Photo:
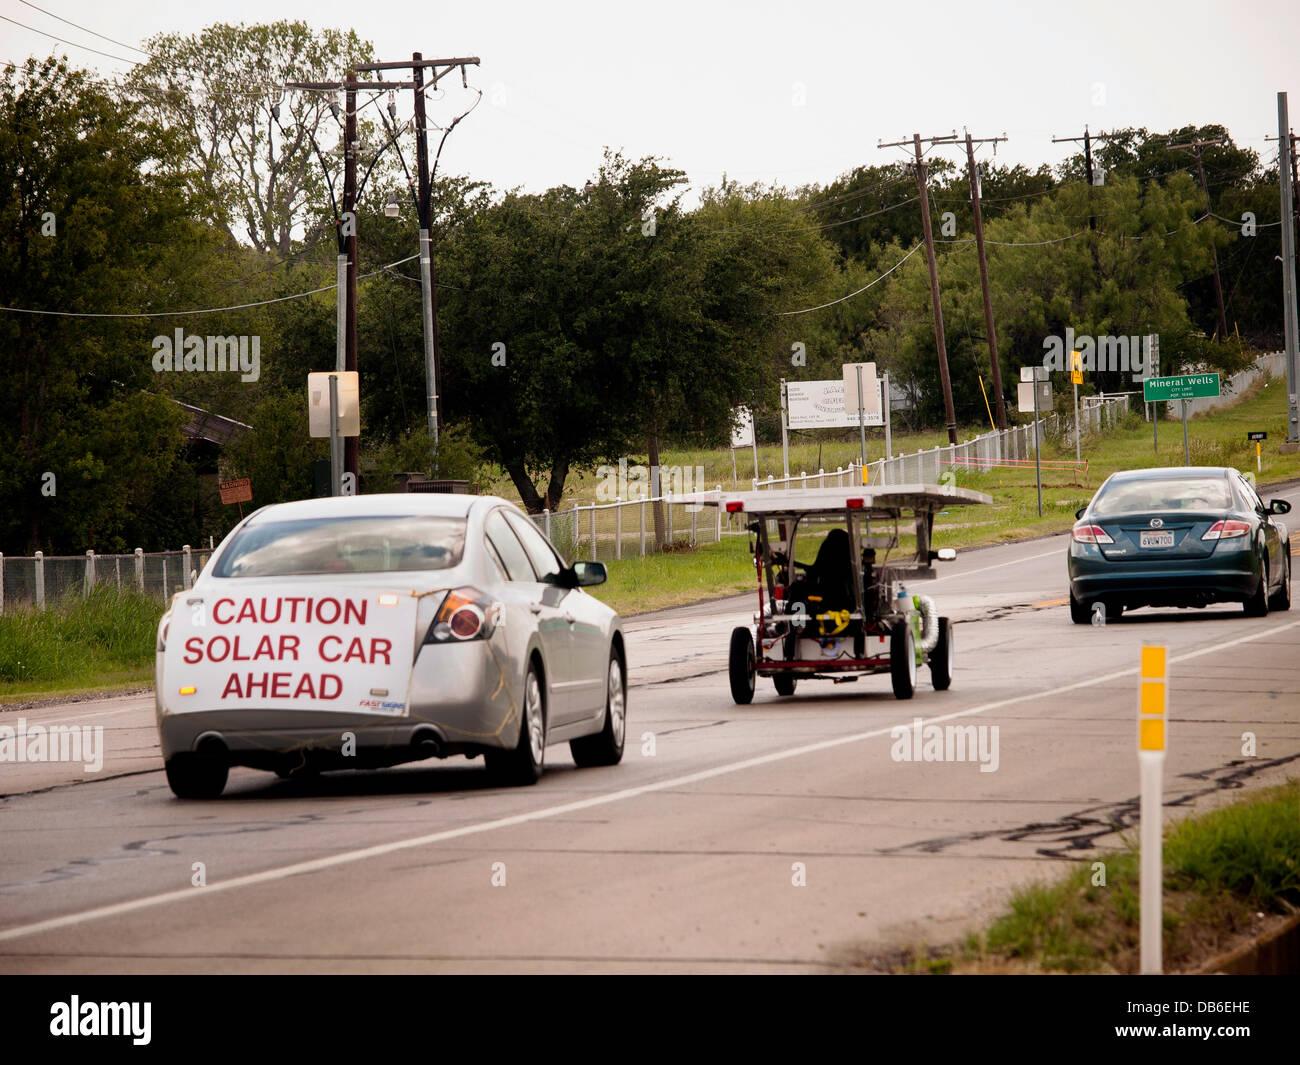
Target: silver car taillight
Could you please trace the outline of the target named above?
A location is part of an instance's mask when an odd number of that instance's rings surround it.
[[[424,639],[424,644],[456,643],[489,638],[501,620],[502,604],[473,587],[462,587],[447,592]]]

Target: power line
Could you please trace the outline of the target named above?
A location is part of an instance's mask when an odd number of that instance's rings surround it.
[[[856,291],[847,295],[820,305],[793,311],[779,312],[777,316],[787,316],[798,315],[826,308],[848,300],[860,294],[886,278],[896,270],[923,246],[925,242],[920,242],[887,271]]]
[[[69,40],[36,28],[27,25],[7,16],[0,15],[0,18],[17,26],[50,38],[56,41],[76,47],[114,60],[114,61],[127,63],[134,66],[139,65],[141,61],[137,61],[114,55]]]
[[[158,58],[147,51],[130,44],[113,39],[51,12],[27,0],[20,0],[21,3],[50,17],[113,44],[140,52],[153,58]]]
[[[306,297],[335,289],[338,284],[331,284],[316,289],[266,300],[227,306],[185,310],[158,312],[112,313],[71,312],[0,306],[0,312],[81,319],[125,319],[156,318],[199,315],[254,308]],[[366,278],[377,276],[392,268],[419,257],[417,253],[360,276]]]

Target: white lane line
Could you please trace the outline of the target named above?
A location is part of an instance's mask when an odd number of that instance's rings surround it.
[[[681,787],[740,771],[795,758],[890,734],[899,725],[892,725],[771,753],[680,776],[520,814],[288,865],[213,883],[203,888],[183,888],[18,926],[0,931],[0,942],[134,912],[171,902],[203,897],[213,893],[258,885],[379,857],[396,852],[545,819]],[[926,724],[948,721],[1101,684],[1137,673],[1137,666],[1057,687],[991,702],[968,709],[923,719]],[[1276,634],[1300,625],[1300,620],[1170,658],[1172,662],[1183,661]]]
[[[933,580],[955,579],[982,573],[1012,565],[1017,565],[1028,561],[1055,555],[1058,556],[1063,555],[1062,549],[1059,547],[1054,550],[1024,557],[978,569],[954,573],[945,573]],[[934,583],[934,581],[929,581],[925,583]]]

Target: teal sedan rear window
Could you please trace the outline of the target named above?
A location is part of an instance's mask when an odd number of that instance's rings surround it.
[[[1205,511],[1226,510],[1232,507],[1228,484],[1225,478],[1189,476],[1180,478],[1158,478],[1116,481],[1104,487],[1093,505],[1092,514],[1098,517],[1117,517],[1131,514],[1136,515],[1158,511]]]

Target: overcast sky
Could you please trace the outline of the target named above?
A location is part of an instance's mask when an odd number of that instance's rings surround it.
[[[478,2],[215,0],[33,0],[40,8],[111,38],[137,45],[157,31],[196,33],[209,24],[302,19],[314,27],[351,28],[373,44],[379,59],[478,55],[483,61],[470,80],[485,91],[483,103],[450,135],[440,168],[532,192],[560,183],[579,185],[597,168],[605,144],[634,157],[654,154],[685,170],[695,187],[716,184],[722,177],[792,186],[827,182],[854,166],[902,158],[898,149],[877,149],[876,143],[969,128],[974,136],[1008,135],[998,161],[1055,164],[1075,146],[1051,144],[1051,137],[1135,125],[1159,132],[1187,124],[1223,123],[1237,141],[1269,158],[1277,150],[1263,138],[1277,133],[1276,92],[1289,91],[1293,126],[1300,126],[1300,7],[1298,0],[1085,0],[1079,3],[951,0],[891,3],[723,3],[704,0],[624,4],[562,0]],[[0,62],[58,51],[80,65],[117,73],[128,66],[0,20]],[[142,57],[54,19],[17,0],[2,0],[0,14],[115,55]],[[464,109],[466,98],[459,84],[430,110],[435,121]]]

